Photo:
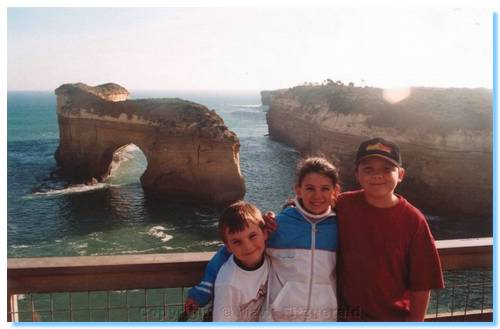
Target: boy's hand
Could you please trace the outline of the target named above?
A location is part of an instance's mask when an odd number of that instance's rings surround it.
[[[277,224],[275,220],[275,215],[271,210],[263,215],[263,218],[265,222],[265,226],[264,228],[265,232],[269,235],[274,232],[277,228]]]
[[[407,317],[405,321],[416,322],[420,322],[424,321],[429,302],[430,296],[430,290],[424,290],[422,291],[410,291],[409,297],[410,301],[410,312]]]
[[[195,300],[191,298],[187,298],[184,305],[184,312],[188,314],[189,315],[195,312],[199,309],[199,305],[198,304]]]

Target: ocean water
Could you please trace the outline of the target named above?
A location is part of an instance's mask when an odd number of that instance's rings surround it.
[[[129,145],[107,181],[91,187],[83,186],[67,187],[67,182],[51,175],[57,164],[53,155],[58,145],[58,130],[55,95],[49,91],[21,92],[8,92],[8,162],[7,211],[8,257],[65,256],[156,253],[216,250],[220,243],[216,231],[218,211],[204,207],[149,200],[145,198],[139,180],[147,165],[144,155],[136,145]],[[240,165],[246,180],[247,191],[245,199],[256,204],[262,210],[279,211],[284,200],[293,195],[292,187],[295,166],[300,157],[298,152],[269,138],[266,117],[267,107],[261,105],[259,93],[238,94],[225,92],[217,93],[190,93],[151,91],[131,91],[131,98],[178,97],[199,103],[215,110],[224,120],[226,125],[240,137]],[[443,239],[492,236],[492,218],[442,218],[427,214],[431,229],[436,239]]]

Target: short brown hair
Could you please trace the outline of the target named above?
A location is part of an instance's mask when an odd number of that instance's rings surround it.
[[[320,174],[325,176],[331,179],[333,185],[338,184],[338,171],[336,167],[324,157],[310,157],[300,161],[297,167],[296,176],[296,184],[300,186],[304,178],[307,174],[314,173]]]
[[[223,212],[219,220],[218,227],[219,234],[222,240],[225,241],[226,228],[229,233],[241,232],[250,225],[250,223],[258,225],[262,229],[264,228],[265,224],[261,211],[257,207],[250,203],[243,201],[238,201],[227,207]]]

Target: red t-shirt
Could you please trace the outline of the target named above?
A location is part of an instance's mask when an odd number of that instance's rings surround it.
[[[378,208],[366,203],[363,190],[342,193],[337,202],[336,209],[338,216],[339,238],[339,260],[337,268],[341,305],[339,316],[345,315],[348,321],[362,320],[369,321],[404,321],[409,312],[409,290],[417,291],[444,288],[440,261],[433,238],[423,214],[399,195],[400,202],[392,208]]]

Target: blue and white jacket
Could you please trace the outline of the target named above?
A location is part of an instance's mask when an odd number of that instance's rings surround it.
[[[267,299],[261,315],[261,321],[335,321],[337,315],[336,282],[335,276],[336,256],[338,245],[337,219],[335,213],[330,211],[321,218],[312,220],[306,216],[307,212],[301,208],[297,201],[297,208],[287,208],[276,217],[278,227],[271,235],[267,243],[266,253],[270,256],[271,266],[269,274]],[[213,296],[213,284],[220,268],[230,255],[224,246],[216,254],[209,263],[201,283],[189,290],[189,296],[198,302],[200,306],[207,304]]]

